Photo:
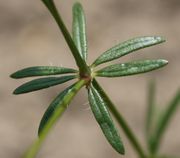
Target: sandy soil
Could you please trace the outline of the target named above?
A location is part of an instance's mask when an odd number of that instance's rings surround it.
[[[141,0],[100,0],[82,1],[87,17],[87,29],[89,44],[89,63],[108,48],[118,43],[133,37],[145,35],[161,35],[168,39],[166,43],[158,46],[142,50],[117,60],[117,62],[121,62],[139,59],[150,59],[162,58],[169,60],[169,65],[166,67],[153,72],[132,77],[128,77],[109,79],[100,78],[98,79],[119,109],[137,135],[141,142],[145,145],[143,130],[144,130],[144,120],[146,108],[146,95],[148,82],[152,79],[156,80],[157,84],[157,104],[160,111],[168,102],[172,97],[180,85],[180,73],[179,69],[180,65],[180,0],[153,0],[149,1]],[[20,96],[11,95],[13,90],[28,79],[22,80],[14,80],[9,78],[10,73],[22,68],[37,65],[61,65],[69,67],[75,67],[75,63],[65,42],[55,23],[50,15],[40,1],[35,0],[27,1],[21,0],[15,1],[9,0],[3,1],[1,0],[0,5],[0,109],[0,158],[20,158],[27,148],[37,136],[37,130],[39,122],[45,110],[51,101],[63,88],[67,87],[70,83],[58,86],[41,91]],[[112,158],[124,157],[116,153],[106,141],[99,128],[89,108],[86,91],[83,89],[74,100],[55,128],[51,133],[38,156],[40,158]],[[180,117],[180,110],[178,110],[176,115],[173,119],[162,145],[161,152],[176,155],[180,155],[180,127],[179,123]],[[71,8],[74,1],[56,0],[59,9],[62,14],[69,29],[71,29]],[[125,158],[133,158],[137,156],[122,131],[119,129],[126,147],[126,154]]]

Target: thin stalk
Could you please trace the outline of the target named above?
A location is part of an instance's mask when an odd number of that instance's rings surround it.
[[[37,154],[39,150],[46,138],[48,134],[52,128],[59,118],[63,113],[67,107],[70,102],[71,102],[73,98],[81,88],[85,85],[86,81],[85,80],[81,80],[79,81],[75,84],[73,89],[72,92],[71,92],[64,97],[61,107],[60,105],[58,109],[56,109],[56,110],[52,116],[49,120],[44,128],[41,133],[39,137],[32,145],[24,156],[24,158],[34,158]]]
[[[95,79],[93,81],[95,85],[96,88],[98,88],[99,92],[105,99],[107,103],[108,107],[122,129],[127,137],[131,143],[131,145],[132,145],[139,156],[141,158],[146,158],[146,156],[145,152],[137,139],[133,132],[130,128],[125,120],[122,116],[118,111],[112,102],[102,88]]]
[[[138,141],[136,137],[130,128],[125,120],[122,116],[118,111],[114,105],[112,104],[110,104],[109,108],[115,118],[120,126],[121,126],[124,132],[131,143],[132,147],[133,146],[140,158],[146,158],[146,155],[142,147]]]
[[[151,136],[154,129],[154,124],[153,120],[154,122],[153,118],[155,110],[155,95],[156,89],[154,81],[151,81],[148,88],[147,104],[148,105],[147,108],[146,116],[145,125],[145,133],[146,139],[148,146],[149,147],[151,139]]]
[[[175,113],[177,109],[180,104],[180,90],[179,88],[176,94],[172,100],[169,104],[166,110],[163,114],[158,121],[157,126],[155,130],[154,135],[152,135],[151,140],[151,150],[152,154],[156,154],[158,151],[160,146],[161,140],[171,119],[172,119],[173,114]]]
[[[147,137],[149,137],[149,133],[151,129],[152,121],[153,114],[154,110],[155,98],[155,84],[152,80],[150,84],[149,83],[148,92],[148,99],[147,97],[148,103],[147,101],[148,106],[146,115],[147,115],[146,122],[146,126],[145,130],[146,128],[146,133]]]
[[[82,58],[80,55],[80,54],[73,40],[64,23],[55,5],[53,0],[42,0],[42,1],[46,6],[48,8],[52,15],[55,19],[65,39],[75,59],[76,63],[80,70],[80,74],[85,74],[90,73],[90,71],[86,63]]]

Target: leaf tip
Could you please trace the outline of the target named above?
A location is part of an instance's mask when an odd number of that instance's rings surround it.
[[[163,60],[164,62],[164,63],[168,64],[169,62],[167,60]]]
[[[160,43],[162,43],[166,41],[165,37],[161,36],[155,36],[154,39]]]
[[[125,155],[125,149],[123,145],[122,145],[118,152],[123,155]]]
[[[167,65],[169,62],[167,60],[161,59],[161,62],[163,66]]]
[[[75,2],[72,8],[74,13],[77,13],[81,11],[83,7],[82,6],[80,2]]]
[[[19,90],[17,89],[16,88],[13,92],[14,95],[16,95],[20,94]]]
[[[18,78],[16,74],[17,73],[14,73],[10,75],[11,78],[16,79]]]
[[[38,136],[39,137],[40,137],[42,130],[41,126],[39,126],[38,133],[37,132]]]
[[[13,91],[14,96],[15,95],[17,95],[25,93],[23,89],[22,90],[21,86],[17,88]]]
[[[73,6],[74,7],[82,7],[81,3],[79,2],[75,2]]]
[[[159,67],[163,67],[167,65],[169,62],[167,60],[163,59],[159,59],[157,60]]]

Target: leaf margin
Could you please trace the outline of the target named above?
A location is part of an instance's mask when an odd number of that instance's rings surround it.
[[[89,101],[91,108],[92,111],[96,119],[96,120],[101,128],[101,131],[102,129],[104,135],[113,148],[119,153],[123,155],[125,154],[125,151],[123,143],[119,134],[114,124],[110,114],[108,110],[108,108],[106,104],[103,99],[95,88],[91,85],[88,90],[88,95]],[[100,103],[101,103],[101,105],[97,105]],[[99,101],[97,100],[100,99]]]
[[[17,71],[10,75],[11,78],[17,79],[29,77],[44,76],[55,75],[59,75],[69,73],[77,73],[78,71],[74,69],[70,68],[63,67],[51,66],[31,66],[33,67],[28,67]]]
[[[166,41],[164,37],[158,36],[139,36],[141,37],[136,37],[129,40],[123,42],[114,46],[103,53],[92,63],[91,67],[95,67],[101,64],[115,60],[123,56],[128,55],[128,54],[141,49],[155,45],[162,43]],[[118,53],[117,51],[119,51],[119,55]],[[128,49],[129,46],[129,51]],[[144,41],[144,45],[143,43]],[[133,44],[134,42],[134,46]],[[118,50],[119,49],[121,50]]]
[[[48,77],[35,79],[25,83],[18,87],[14,90],[13,94],[17,95],[36,91],[43,89],[44,89],[57,85],[64,83],[73,79],[77,78],[77,76],[73,75],[69,75],[69,76],[53,77]]]
[[[72,37],[74,42],[80,53],[82,58],[86,61],[87,59],[87,44],[86,27],[86,22],[85,15],[82,5],[78,2],[76,2],[73,6],[73,20],[72,33]]]
[[[108,66],[105,67],[95,72],[95,75],[99,77],[117,77],[133,75],[137,74],[144,73],[158,69],[168,64],[168,61],[163,59],[158,59],[154,60],[139,60],[123,63],[119,64],[115,64]]]

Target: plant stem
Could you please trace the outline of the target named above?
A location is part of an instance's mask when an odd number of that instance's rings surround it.
[[[114,105],[112,104],[111,103],[109,107],[113,115],[119,124],[122,128],[127,137],[131,143],[131,144],[134,148],[138,154],[140,158],[146,158],[145,152],[144,152],[142,147],[138,141],[136,137],[130,128],[125,120],[122,116],[118,111]]]
[[[55,5],[53,0],[42,0],[42,1],[46,6],[48,8],[52,15],[55,19],[65,39],[75,59],[76,63],[80,70],[80,74],[85,74],[90,73],[90,71],[86,63],[82,58],[80,55],[80,54],[72,38],[71,37],[71,36],[66,27]]]
[[[93,81],[95,86],[99,91],[105,100],[106,100],[108,107],[117,121],[118,123],[121,127],[127,137],[131,143],[131,145],[132,145],[139,156],[141,158],[146,158],[146,155],[142,147],[138,141],[136,137],[130,128],[125,120],[122,116],[118,111],[112,102],[102,88],[95,79]]]
[[[146,134],[147,140],[149,139],[149,135],[152,127],[152,121],[154,109],[155,101],[155,90],[156,92],[155,88],[155,84],[154,81],[152,81],[149,83],[148,90],[147,104],[148,106],[147,111],[146,116],[147,114],[146,120],[146,124],[145,122],[146,128],[145,126],[146,132],[145,130]]]
[[[56,123],[59,118],[63,113],[69,104],[77,93],[86,83],[86,81],[85,80],[81,80],[77,82],[74,86],[72,90],[66,95],[64,97],[61,105],[59,106],[58,107],[52,116],[49,120],[44,128],[41,133],[39,137],[32,145],[24,156],[24,158],[34,158],[37,154],[45,139],[55,123]]]
[[[156,88],[154,80],[153,82],[152,80],[149,84],[148,89],[147,104],[147,106],[148,104],[146,113],[145,126],[145,136],[147,144],[149,149],[151,148],[151,136],[154,129],[154,120],[153,118],[155,110],[155,96]]]
[[[176,111],[178,107],[180,104],[180,90],[179,88],[176,94],[172,100],[169,104],[166,110],[160,118],[157,123],[157,125],[154,133],[151,137],[150,140],[151,138],[151,144],[150,149],[152,154],[156,154],[159,149],[161,141],[162,138],[166,130],[165,130],[167,127],[173,115]]]

